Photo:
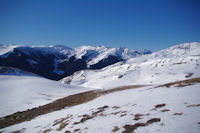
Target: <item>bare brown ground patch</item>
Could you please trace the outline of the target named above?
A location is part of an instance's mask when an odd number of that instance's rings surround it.
[[[57,131],[61,131],[63,129],[69,124],[68,121],[66,122],[62,122],[57,130]]]
[[[135,117],[134,120],[139,120],[143,118],[140,118],[146,114],[135,114],[134,117]]]
[[[74,122],[73,125],[78,125],[76,124],[84,123],[84,122],[93,118],[95,117],[93,116],[91,116],[87,114],[83,115],[83,118],[78,122]]]
[[[162,85],[160,85],[154,88],[163,87],[168,87],[168,88],[172,86],[176,85],[176,87],[183,87],[195,84],[196,83],[200,83],[200,78],[194,78],[186,80],[185,80],[173,82]]]
[[[166,106],[166,104],[159,104],[155,105],[155,108],[160,108]]]
[[[93,112],[92,115],[95,116],[96,116],[104,111],[106,111],[104,110],[110,106],[105,105],[105,106],[97,108],[97,111]]]
[[[83,123],[88,120],[93,119],[95,117],[99,116],[103,116],[103,114],[104,116],[103,111],[106,111],[104,110],[110,106],[105,105],[105,106],[97,108],[97,111],[93,111],[92,114],[92,115],[85,114],[81,116],[78,116],[83,118],[78,122],[74,122],[73,125],[77,125],[78,124]]]
[[[160,118],[153,118],[149,120],[145,123],[138,123],[131,125],[126,125],[122,127],[125,128],[125,131],[121,132],[124,133],[134,133],[134,129],[135,131],[138,127],[147,126],[150,124],[157,122],[160,122]]]
[[[75,129],[74,132],[76,132],[80,131],[80,129]]]
[[[117,126],[115,126],[112,130],[112,132],[115,132],[119,130],[120,128]]]
[[[112,112],[111,115],[116,115],[122,112],[120,111],[116,111],[118,112]]]
[[[45,130],[41,133],[47,133],[53,130],[50,128]]]
[[[55,126],[62,123],[66,120],[70,119],[73,115],[69,114],[68,113],[67,117],[66,117],[59,119],[55,120],[53,126]]]
[[[25,128],[20,129],[22,130],[13,131],[12,133],[22,133],[27,129]]]
[[[167,112],[171,110],[168,109],[165,109],[161,110],[161,112]]]
[[[187,75],[185,75],[185,78],[188,78],[192,76],[194,74],[192,73],[187,73]]]
[[[196,107],[200,106],[200,104],[192,104],[190,105],[186,106],[188,107]]]
[[[114,110],[121,108],[118,106],[114,106],[111,108],[116,109]]]
[[[148,113],[146,114],[141,114],[139,113],[134,115],[134,119],[132,120],[138,120],[142,119],[143,116],[147,116],[151,114]]]
[[[177,112],[172,115],[183,115],[183,113],[181,112]]]

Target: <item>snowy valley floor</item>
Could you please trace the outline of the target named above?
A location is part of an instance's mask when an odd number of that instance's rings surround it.
[[[200,90],[200,78],[195,78],[193,79],[185,80],[178,82],[174,82],[158,86],[157,85],[147,86],[139,86],[139,88],[131,87],[109,90],[102,90],[94,91],[97,95],[93,98],[85,101],[74,106],[66,106],[66,108],[49,111],[52,113],[42,113],[45,115],[39,115],[28,121],[26,121],[4,128],[0,129],[0,132],[25,132],[29,133],[42,132],[46,133],[49,132],[64,132],[68,133],[72,132],[103,133],[108,133],[112,132],[121,133],[121,132],[128,133],[134,132],[139,133],[155,133],[159,132],[166,133],[200,133],[200,96],[199,98]],[[0,124],[3,121],[9,117],[7,117],[0,119]]]

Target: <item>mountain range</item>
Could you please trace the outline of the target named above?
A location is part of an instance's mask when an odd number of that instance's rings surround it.
[[[151,133],[190,133],[199,133],[200,103],[200,42],[189,43],[180,44],[152,53],[147,50],[143,51],[139,51],[121,48],[107,48],[103,46],[91,47],[93,46],[84,46],[74,49],[64,46],[30,46],[8,45],[1,45],[0,53],[1,57],[0,63],[5,65],[0,65],[0,132],[11,133],[9,132],[40,133],[73,133],[79,132],[96,133],[134,133],[132,132],[142,133],[146,132]],[[74,74],[63,77],[67,67],[61,68],[62,62],[68,63],[69,66],[79,67],[79,69],[72,68]],[[55,73],[61,76],[55,77],[52,75],[45,75],[45,73]],[[29,66],[32,71],[26,70]],[[21,67],[15,68],[16,64]],[[10,66],[5,64],[10,62]],[[96,65],[99,67],[91,68]],[[41,74],[42,70],[46,71]],[[119,60],[111,60],[114,58]],[[49,79],[56,79],[57,81]]]
[[[54,80],[58,80],[70,75],[77,71],[82,70],[90,69],[91,70],[104,68],[105,67],[118,62],[123,61],[143,55],[147,54],[151,54],[152,52],[148,50],[138,51],[125,48],[110,48],[103,46],[84,46],[76,48],[72,48],[62,45],[40,46],[33,46],[11,45],[0,45],[0,66],[14,67],[26,71],[31,72],[50,79]]]
[[[85,87],[104,88],[111,88],[125,85],[146,84],[155,84],[166,83],[168,82],[182,80],[193,77],[198,77],[200,74],[200,63],[199,65],[200,57],[200,43],[195,42],[193,43],[186,43],[177,45],[151,54],[145,55],[140,56],[136,58],[131,58],[124,62],[119,62],[96,71],[88,70],[83,70],[75,72],[74,74],[65,78],[61,80],[61,82],[70,84],[75,85],[80,85]],[[168,78],[162,78],[166,76]]]

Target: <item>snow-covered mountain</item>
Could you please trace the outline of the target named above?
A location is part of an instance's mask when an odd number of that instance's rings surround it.
[[[59,45],[45,46],[32,46],[10,45],[0,45],[0,65],[3,66],[14,67],[40,75],[47,78],[57,80],[70,75],[79,70],[92,69],[99,69],[118,62],[121,61],[125,61],[128,59],[146,54],[150,54],[152,52],[147,50],[142,51],[138,51],[132,50],[125,48],[108,48],[104,46],[84,46],[73,49],[66,46]]]
[[[87,87],[102,88],[109,88],[126,85],[145,84],[157,84],[164,83],[181,80],[186,79],[190,77],[200,77],[200,43],[195,42],[193,43],[187,43],[174,46],[154,53],[149,55],[145,55],[135,58],[131,58],[124,62],[120,62],[106,67],[99,70],[82,70],[77,72],[72,75],[61,80],[61,82],[70,84],[75,85],[79,85]]]
[[[15,75],[16,71],[23,73],[21,70],[13,68],[2,69],[10,72],[14,75],[0,75],[0,132],[11,133],[9,132],[40,133],[55,133],[59,132],[72,133],[80,132],[95,133],[131,133],[135,132],[140,133],[199,133],[200,117],[200,61],[200,43],[186,43],[178,45],[147,55],[141,55],[133,51],[133,58],[126,54],[127,49],[112,49],[104,47],[94,47],[86,46],[74,49],[68,48],[64,49],[60,46],[56,48],[47,48],[47,52],[40,53],[41,57],[48,53],[48,56],[56,55],[55,59],[59,59],[64,54],[70,55],[77,60],[81,60],[86,57],[91,57],[86,59],[87,67],[92,65],[97,62],[101,62],[101,60],[110,56],[117,55],[123,57],[127,61],[122,61],[97,70],[81,70],[76,72],[72,75],[61,80],[62,84],[58,81],[54,81],[37,76],[30,75],[22,76]],[[16,48],[10,49],[2,55],[9,57]],[[61,60],[60,61],[70,60],[71,57]]]
[[[140,56],[144,54],[151,54],[152,52],[148,50],[140,51],[138,51],[126,48],[110,48],[103,46],[98,46],[94,47],[90,46],[83,46],[75,49],[76,53],[76,57],[78,58],[82,58],[84,56],[88,56],[88,65],[91,65],[89,66],[96,64],[101,61],[106,59],[110,57],[109,56],[117,57],[123,60],[126,60],[131,58]]]

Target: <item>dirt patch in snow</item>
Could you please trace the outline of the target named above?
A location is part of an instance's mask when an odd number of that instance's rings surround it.
[[[53,130],[50,128],[45,130],[44,129],[43,133],[47,133]]]
[[[186,80],[185,80],[173,82],[162,85],[156,87],[154,88],[163,87],[168,87],[168,88],[175,85],[175,87],[183,87],[195,84],[196,83],[200,83],[200,78],[194,78]]]
[[[180,112],[177,112],[172,115],[182,115],[184,113]]]
[[[158,110],[156,109],[161,108],[167,105],[164,103],[163,104],[159,104],[155,105],[153,109],[151,110]]]
[[[191,105],[186,106],[188,107],[195,107],[200,106],[200,104],[193,104]]]
[[[111,108],[116,109],[114,110],[121,108],[118,106],[114,106]]]
[[[115,126],[112,130],[112,132],[115,132],[119,130],[120,128],[117,126]]]
[[[185,75],[185,78],[189,78],[194,74],[192,73],[187,73],[187,75]]]
[[[138,120],[143,119],[140,117],[151,115],[148,113],[146,114],[135,114],[134,117],[135,117],[134,120]]]
[[[95,117],[93,116],[91,116],[87,114],[83,115],[83,118],[78,122],[74,122],[73,126],[74,125],[78,125],[76,124],[84,123],[84,122],[93,118]]]
[[[13,131],[12,133],[22,133],[27,129],[25,128],[20,129],[22,130]]]
[[[75,129],[74,132],[76,132],[80,131],[80,129]]]
[[[161,110],[161,112],[167,112],[171,110],[168,109],[165,109]]]
[[[110,106],[105,105],[105,106],[97,108],[97,111],[94,111],[93,110],[92,115],[85,114],[81,116],[78,116],[83,118],[78,122],[74,122],[73,126],[74,125],[78,125],[77,124],[83,123],[88,120],[93,119],[95,117],[99,116],[103,116],[103,114],[104,116],[103,111],[106,111],[104,110]]]
[[[97,111],[92,113],[93,116],[96,116],[104,111],[106,111],[104,110],[110,106],[105,105],[105,106],[98,108]]]
[[[154,106],[156,107],[154,108],[160,108],[166,106],[166,104],[159,104]]]
[[[63,122],[63,124],[62,122],[57,130],[58,131],[60,131],[66,127],[69,123],[67,122]]]
[[[134,131],[135,130],[139,127],[145,126],[149,126],[148,125],[156,122],[160,122],[160,118],[153,118],[149,120],[145,123],[138,123],[131,125],[126,125],[122,127],[125,128],[125,131],[121,132],[124,133],[133,133]]]
[[[62,123],[67,120],[67,121],[71,118],[72,118],[73,115],[69,114],[68,113],[67,117],[66,117],[59,119],[55,120],[53,126],[55,126]]]

